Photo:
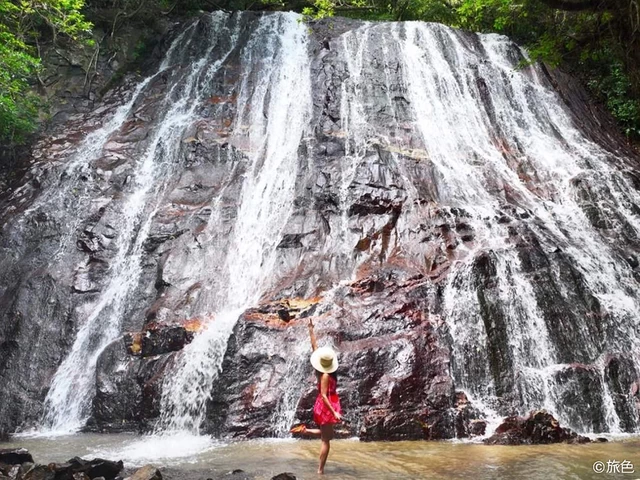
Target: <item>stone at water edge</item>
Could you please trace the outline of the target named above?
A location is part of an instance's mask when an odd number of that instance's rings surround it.
[[[4,480],[8,479],[15,480],[23,478],[22,474],[26,471],[22,465],[12,465],[4,464],[0,463],[0,480]]]
[[[115,480],[123,467],[122,461],[117,462],[101,459],[85,460],[78,457],[75,457],[64,463],[51,463],[47,465],[35,465],[24,475],[23,480],[86,480],[97,480],[101,478],[104,480]]]
[[[139,469],[131,476],[126,478],[125,480],[162,480],[162,474],[155,466],[148,464]]]
[[[297,480],[297,477],[292,473],[288,472],[284,472],[277,475],[271,478],[271,480]]]
[[[27,449],[23,448],[11,448],[9,449],[0,449],[0,463],[4,463],[9,465],[13,465],[20,464],[28,462],[33,463],[34,461],[32,456]]]
[[[121,461],[115,462],[108,460],[97,458],[90,460],[85,460],[75,457],[67,462],[72,465],[72,470],[86,473],[91,479],[95,479],[99,477],[103,477],[107,480],[112,480],[123,470],[123,462]]]
[[[550,414],[544,410],[533,411],[526,417],[520,417],[516,416],[506,417],[491,437],[485,439],[483,443],[490,445],[512,445],[564,443],[588,443],[592,441],[588,438],[580,435],[568,428],[561,427],[556,419]]]
[[[235,469],[224,474],[219,476],[215,476],[215,479],[216,480],[255,480],[255,474],[250,474],[241,469]],[[210,477],[205,480],[214,480],[214,478]]]

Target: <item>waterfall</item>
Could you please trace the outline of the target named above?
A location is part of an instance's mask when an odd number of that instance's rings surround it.
[[[424,22],[355,22],[322,33],[323,24],[306,24],[298,14],[213,13],[191,22],[171,43],[156,73],[139,83],[119,107],[109,104],[110,117],[83,139],[74,151],[60,154],[62,176],[48,175],[41,193],[7,228],[16,247],[0,266],[28,286],[31,261],[69,290],[73,290],[73,268],[91,260],[87,251],[78,253],[75,240],[98,217],[113,227],[108,252],[96,259],[109,267],[99,286],[69,300],[70,317],[80,319],[69,351],[54,375],[44,403],[41,432],[76,432],[90,418],[99,358],[128,325],[141,325],[144,317],[159,324],[194,320],[203,326],[189,345],[149,367],[162,386],[157,411],[142,419],[155,421],[155,435],[212,433],[207,429],[208,410],[229,353],[228,345],[243,312],[265,300],[324,295],[321,314],[344,330],[328,341],[365,350],[362,331],[350,332],[348,305],[371,301],[354,293],[341,314],[332,309],[353,282],[376,272],[402,271],[429,284],[434,297],[415,299],[447,357],[442,363],[455,384],[493,424],[506,415],[545,407],[565,425],[582,432],[631,432],[640,429],[638,413],[624,414],[632,396],[616,391],[611,361],[620,359],[630,378],[640,372],[640,338],[637,330],[640,295],[636,253],[640,247],[640,195],[633,172],[635,160],[589,137],[540,66],[529,64],[526,52],[503,36],[474,34]],[[280,388],[269,407],[270,431],[281,436],[296,416],[308,351],[297,340],[296,322],[282,327],[273,343],[259,346],[276,366],[266,388]],[[60,228],[58,251],[48,259],[31,246],[20,251],[20,239],[27,239],[45,213]],[[124,179],[116,184],[97,166],[107,153],[117,152],[132,122],[147,129],[122,156]],[[60,325],[52,310],[42,307],[38,325]],[[155,251],[145,242],[162,236],[162,247]],[[402,361],[421,363],[420,351]],[[388,389],[379,388],[375,400],[383,402]],[[11,198],[18,204],[25,190],[17,189]],[[33,299],[46,307],[49,298]]]
[[[495,195],[495,183],[511,186],[518,203],[537,218],[532,227],[543,238],[565,250],[578,267],[590,289],[618,324],[615,337],[607,339],[614,350],[636,351],[637,338],[633,332],[633,319],[638,313],[637,285],[624,261],[601,243],[599,236],[576,201],[571,181],[583,174],[601,176],[607,179],[602,187],[619,196],[631,195],[634,190],[622,174],[611,169],[609,154],[580,134],[556,97],[544,86],[533,68],[518,70],[518,61],[527,58],[505,38],[494,35],[479,36],[479,44],[470,50],[452,30],[436,25],[407,24],[404,31],[397,29],[395,35],[400,44],[409,97],[417,119],[417,129],[437,170],[440,202],[465,209],[480,241],[476,251],[489,251],[496,256],[495,267],[502,312],[506,320],[506,342],[500,346],[511,359],[514,391],[522,414],[534,408],[547,408],[563,422],[581,431],[593,431],[586,423],[577,423],[554,393],[553,373],[565,366],[557,359],[556,348],[567,348],[551,342],[547,324],[540,312],[530,277],[523,272],[518,258],[506,240],[508,231],[497,222],[487,228],[487,219],[501,217],[501,199]],[[470,266],[476,256],[470,255],[450,275],[445,295],[448,305],[446,320],[451,334],[455,368],[453,372],[456,381],[489,405],[496,404],[497,387],[491,378],[487,348],[488,333],[480,318],[475,272]],[[543,191],[535,191],[520,178],[501,152],[505,148],[533,170]],[[493,111],[488,111],[476,82],[476,71],[487,80]],[[606,430],[619,432],[618,418],[611,407],[605,407]],[[591,338],[585,337],[583,347],[594,361],[598,350]],[[621,203],[619,207],[623,217],[638,220]],[[508,144],[496,149],[496,134]],[[605,404],[612,405],[603,380]],[[485,53],[487,60],[474,61],[473,57]]]
[[[221,28],[228,15],[219,12],[213,17],[212,37],[209,42],[209,47],[196,62],[192,63],[174,84],[164,100],[163,118],[159,121],[150,141],[136,167],[127,198],[122,208],[122,216],[117,239],[117,253],[110,268],[107,287],[102,292],[96,304],[86,309],[88,316],[78,332],[71,351],[56,372],[46,398],[42,426],[44,432],[63,433],[76,431],[84,425],[90,413],[90,404],[93,397],[95,368],[98,358],[106,346],[121,334],[120,326],[128,298],[135,290],[141,274],[141,256],[158,203],[167,185],[162,181],[176,165],[175,160],[181,145],[181,139],[186,126],[193,120],[198,101],[198,82],[212,67],[209,58],[218,42],[226,32]],[[151,79],[147,79],[138,86],[127,110],[121,109],[111,122],[102,130],[90,137],[95,146],[100,140],[104,143],[125,119],[137,97]],[[189,42],[182,42],[185,36],[181,34],[167,52],[167,57],[161,66],[162,70],[168,67],[172,55],[179,48],[189,48]],[[73,169],[76,163],[85,159],[79,159],[71,163]]]
[[[230,248],[224,261],[224,282],[227,286],[203,303],[205,311],[214,312],[213,317],[196,339],[183,350],[173,371],[164,381],[161,403],[161,416],[155,432],[168,433],[183,432],[198,433],[206,412],[206,403],[221,367],[228,339],[239,316],[243,310],[257,302],[267,285],[274,260],[274,252],[292,208],[300,142],[306,130],[310,114],[310,71],[305,28],[294,14],[264,17],[241,52],[240,67],[244,74],[238,97],[238,112],[232,136],[247,136],[250,165],[243,183],[239,208],[231,236]]]
[[[551,332],[549,312],[542,311],[536,289],[509,239],[510,227],[498,221],[510,202],[524,218],[533,217],[530,227],[542,239],[544,251],[562,248],[609,316],[604,350],[598,340],[584,333],[581,356],[590,360],[599,373],[604,423],[598,430],[620,432],[619,422],[604,375],[603,350],[633,352],[636,367],[639,360],[634,322],[638,311],[638,286],[626,261],[604,243],[579,202],[574,181],[582,176],[595,179],[591,185],[598,202],[614,197],[616,214],[637,236],[639,196],[627,177],[612,165],[612,154],[585,137],[535,66],[521,67],[527,54],[504,37],[496,35],[466,35],[440,25],[411,22],[400,24],[368,24],[342,35],[341,53],[348,76],[342,83],[341,116],[345,139],[345,171],[339,198],[347,199],[349,190],[362,180],[357,178],[358,167],[377,148],[388,150],[396,180],[392,183],[406,198],[399,197],[405,206],[397,224],[418,231],[426,212],[417,199],[431,197],[455,219],[459,211],[475,237],[474,246],[460,245],[461,257],[451,268],[443,295],[445,319],[452,353],[452,374],[458,388],[463,390],[494,419],[509,412],[504,398],[513,398],[521,415],[535,408],[547,408],[565,424],[584,432],[597,430],[562,399],[563,386],[557,375],[573,367],[560,357],[568,357],[567,346]],[[495,299],[482,298],[479,286],[477,259],[487,253],[497,282]],[[503,355],[503,384],[496,384],[495,355]],[[420,171],[405,157],[428,161],[434,172]],[[420,254],[407,237],[395,240],[418,259]],[[487,315],[502,318],[504,326],[488,325]],[[487,313],[491,302],[498,302],[499,307]]]

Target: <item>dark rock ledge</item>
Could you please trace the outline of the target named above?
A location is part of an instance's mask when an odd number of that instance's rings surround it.
[[[73,458],[64,463],[52,463],[45,465],[35,463],[31,454],[23,448],[15,449],[0,449],[0,480],[91,480],[95,479],[110,480],[123,479],[120,475],[123,470],[123,465],[122,461],[115,462],[98,458],[91,460],[85,460],[78,457]]]
[[[35,463],[33,458],[29,451],[23,448],[12,448],[8,449],[0,449],[0,480],[163,480],[163,478],[173,478],[171,474],[164,477],[160,469],[152,465],[146,465],[138,469],[125,469],[122,461],[116,462],[98,458],[91,460],[86,460],[75,457],[63,463],[51,463],[44,465]],[[229,472],[204,474],[212,476],[202,477],[202,480],[254,480],[255,476],[240,469],[237,469]],[[270,480],[296,480],[294,473],[284,472],[275,476]],[[192,478],[190,474],[186,477],[176,473],[175,478]]]
[[[484,443],[490,445],[524,445],[539,444],[568,443],[575,444],[590,443],[592,440],[587,437],[580,435],[568,428],[561,427],[558,421],[550,414],[544,410],[532,411],[527,417],[512,416],[505,418],[502,423],[496,430],[492,436],[484,440]],[[606,441],[606,439],[602,438],[597,441]]]

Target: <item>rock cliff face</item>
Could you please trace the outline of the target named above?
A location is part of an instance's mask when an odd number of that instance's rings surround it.
[[[90,112],[73,115],[34,146],[30,169],[17,188],[2,194],[0,214],[0,432],[21,428],[170,431],[187,430],[243,437],[284,435],[295,420],[308,421],[315,394],[306,324],[312,318],[322,341],[340,351],[339,390],[353,433],[364,439],[446,438],[480,435],[494,418],[544,408],[579,433],[639,430],[640,177],[637,158],[567,77],[538,66],[520,67],[525,54],[505,37],[465,33],[430,23],[364,23],[336,18],[306,26],[294,14],[213,13],[187,24],[158,47],[163,57],[149,78],[129,78]]]

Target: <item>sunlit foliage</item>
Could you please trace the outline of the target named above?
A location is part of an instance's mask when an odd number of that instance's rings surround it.
[[[81,12],[84,0],[0,0],[0,141],[11,143],[21,142],[34,128],[38,114],[39,100],[32,90],[32,84],[40,69],[40,61],[38,49],[38,40],[44,35],[48,35],[55,41],[60,34],[75,39],[90,29],[91,24],[85,20]]]

